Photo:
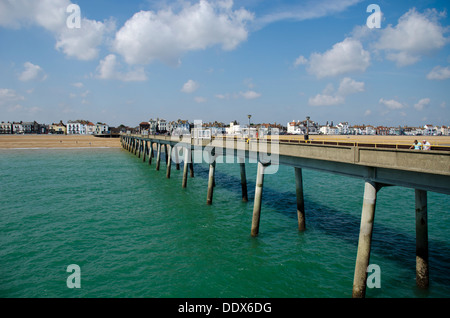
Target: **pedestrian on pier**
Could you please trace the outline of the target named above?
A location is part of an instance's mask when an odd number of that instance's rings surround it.
[[[421,149],[425,150],[429,150],[431,149],[430,145],[431,146],[429,142],[425,140],[423,140],[423,148]]]
[[[422,144],[416,140],[415,139],[414,144],[408,149],[421,150],[422,148]]]

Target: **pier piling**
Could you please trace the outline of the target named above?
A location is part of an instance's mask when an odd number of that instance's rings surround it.
[[[241,181],[242,197],[242,201],[244,202],[248,202],[247,182],[246,178],[245,163],[245,158],[243,158],[239,157],[240,173]]]
[[[150,166],[152,162],[152,160],[153,156],[154,158],[153,149],[153,143],[152,141],[148,142],[150,143],[149,146],[149,158],[148,162]]]
[[[416,285],[420,288],[424,289],[428,288],[429,284],[429,277],[428,254],[428,232],[427,209],[427,191],[415,189],[415,207],[416,229]]]
[[[263,185],[264,181],[264,171],[265,167],[262,162],[258,162],[257,174],[255,192],[254,204],[252,221],[251,232],[251,236],[255,237],[258,235],[259,231],[260,218],[262,198]]]
[[[170,178],[171,170],[171,163],[172,147],[170,145],[166,145],[166,156],[168,157],[167,159],[166,176],[168,178]]]
[[[378,187],[376,183],[372,181],[365,181],[365,187],[363,203],[359,238],[356,262],[354,276],[352,298],[364,298],[366,290],[367,270],[369,264],[373,227],[375,211],[377,191],[378,191]]]
[[[143,142],[143,162],[147,161],[146,160],[147,150],[147,142],[145,139]]]
[[[187,181],[188,167],[191,155],[190,147],[186,145],[186,146],[183,151],[184,151],[184,166],[182,184],[182,188],[186,188],[187,184]]]
[[[161,152],[161,143],[157,143],[157,155],[156,166],[156,170],[159,171],[160,169]]]
[[[209,164],[209,176],[208,181],[207,200],[207,204],[210,205],[212,204],[215,178],[215,168],[216,164],[215,160]]]
[[[300,231],[304,231],[305,229],[305,214],[304,203],[303,188],[302,173],[302,169],[296,167],[295,170],[296,193],[297,206],[298,226],[298,230]]]

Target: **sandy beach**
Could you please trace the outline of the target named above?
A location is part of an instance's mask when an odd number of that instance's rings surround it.
[[[119,138],[105,138],[95,137],[91,135],[0,135],[0,148],[6,149],[19,148],[89,148],[87,147],[95,148],[104,147],[113,148],[121,147]]]

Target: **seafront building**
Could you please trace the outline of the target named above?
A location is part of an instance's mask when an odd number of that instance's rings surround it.
[[[450,131],[447,125],[438,126],[430,124],[418,127],[401,126],[391,127],[382,125],[378,126],[359,124],[350,125],[349,122],[340,122],[335,126],[332,121],[322,125],[308,118],[307,120],[293,120],[284,125],[267,123],[259,124],[240,124],[236,120],[227,125],[221,122],[202,123],[202,130],[207,131],[208,136],[218,136],[222,135],[260,137],[273,134],[304,135],[308,134],[313,135],[379,135],[383,136],[392,135],[421,136],[450,136]],[[66,125],[62,121],[48,125],[39,123],[35,121],[29,122],[0,122],[0,134],[56,134],[79,135],[103,135],[121,131],[152,135],[159,134],[165,134],[181,136],[191,134],[195,124],[185,120],[179,119],[171,121],[159,118],[141,122],[137,127],[124,129],[123,124],[117,128],[111,127],[105,123],[98,122],[94,124],[87,120],[69,120]]]

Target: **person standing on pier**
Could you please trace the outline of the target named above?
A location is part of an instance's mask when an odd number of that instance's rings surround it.
[[[422,148],[422,144],[416,140],[415,139],[414,144],[408,149],[421,150]]]

